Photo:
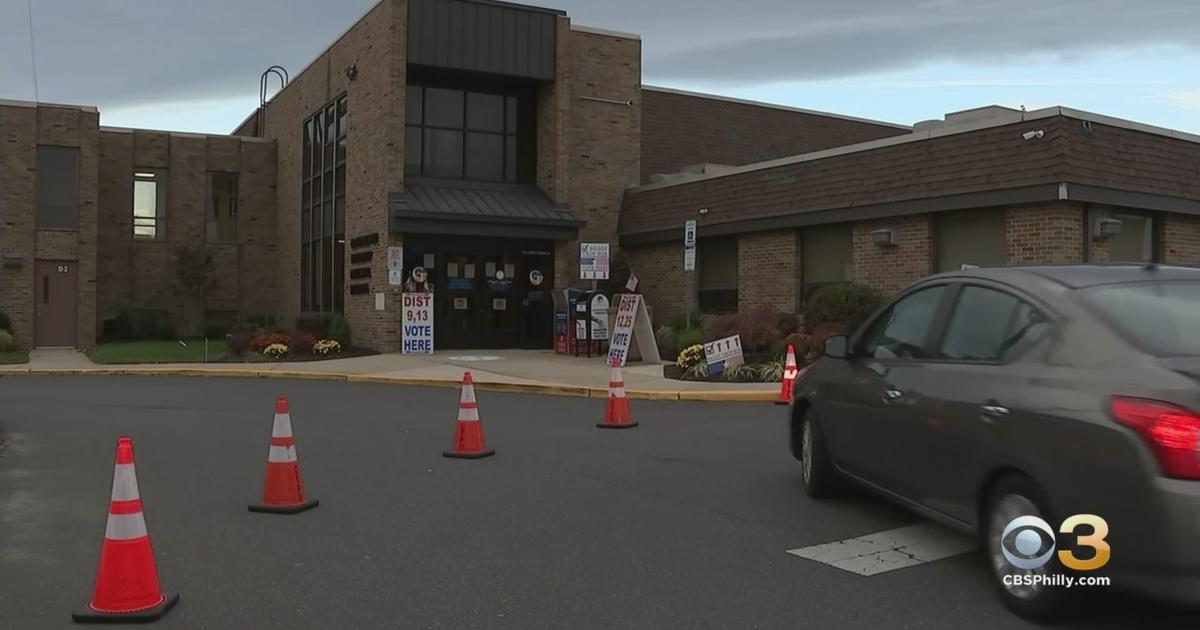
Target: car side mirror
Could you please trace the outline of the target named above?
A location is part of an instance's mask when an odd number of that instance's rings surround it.
[[[844,359],[849,356],[848,339],[845,335],[837,335],[827,338],[824,342],[823,348],[825,356],[837,359]]]

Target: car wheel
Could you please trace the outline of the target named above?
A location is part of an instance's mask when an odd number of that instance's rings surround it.
[[[1065,572],[1052,553],[1047,562],[1037,568],[1022,569],[1009,562],[1001,545],[1006,528],[1014,519],[1024,516],[1034,516],[1048,522],[1052,520],[1045,501],[1034,483],[1027,478],[1014,476],[1004,479],[992,488],[983,517],[985,554],[1001,598],[1006,607],[1021,616],[1034,621],[1048,621],[1054,619],[1064,606],[1065,592],[1064,587],[1011,582],[1006,584],[1005,576],[1052,576]],[[1026,577],[1016,578],[1028,581]]]
[[[802,469],[802,477],[806,493],[813,498],[825,498],[834,494],[837,482],[836,475],[829,458],[826,444],[818,422],[812,409],[806,409],[797,428],[800,440],[799,449],[799,458]]]

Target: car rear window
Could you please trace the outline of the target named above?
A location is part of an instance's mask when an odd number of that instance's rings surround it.
[[[1083,292],[1084,300],[1099,311],[1106,322],[1145,351],[1158,356],[1200,356],[1200,292],[1200,281],[1160,281],[1099,286]]]

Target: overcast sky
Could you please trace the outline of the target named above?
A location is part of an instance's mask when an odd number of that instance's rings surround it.
[[[956,110],[994,103],[1032,108],[1061,104],[1200,134],[1200,0],[559,0],[547,3],[566,10],[577,24],[640,33],[644,42],[644,82],[911,124]],[[41,101],[99,105],[103,124],[224,133],[232,130],[257,103],[259,73],[273,63],[297,72],[376,2],[367,0],[32,0],[38,88]],[[32,100],[35,92],[26,0],[0,0],[0,98]]]

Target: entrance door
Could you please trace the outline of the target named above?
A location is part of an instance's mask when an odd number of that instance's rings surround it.
[[[483,293],[480,305],[481,342],[485,348],[513,347],[519,339],[519,328],[521,301],[515,289],[516,258],[511,250],[482,256],[482,265],[483,279],[481,286]]]
[[[35,297],[36,301],[35,344],[40,347],[53,346],[72,347],[76,346],[77,306],[77,261],[55,261],[37,260],[35,266]]]

